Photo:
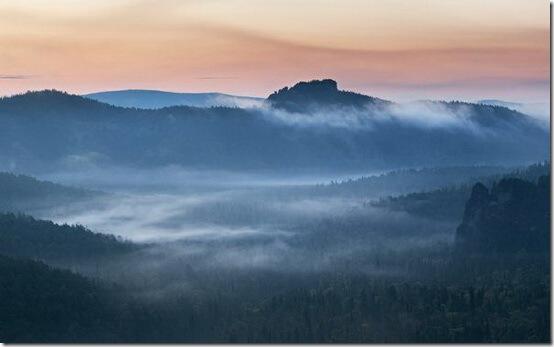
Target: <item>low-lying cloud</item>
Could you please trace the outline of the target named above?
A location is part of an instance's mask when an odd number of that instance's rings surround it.
[[[369,130],[376,129],[381,125],[396,123],[424,128],[449,128],[479,132],[483,130],[471,120],[473,110],[468,107],[462,105],[453,109],[440,102],[420,101],[408,103],[393,103],[388,105],[370,106],[365,108],[345,107],[313,107],[309,112],[297,113],[274,108],[266,105],[259,109],[266,118],[293,126],[306,127],[326,127],[356,130]]]
[[[196,267],[267,269],[297,271],[309,271],[328,269],[353,257],[365,256],[377,250],[390,249],[400,250],[412,247],[421,247],[437,241],[447,241],[452,237],[454,228],[449,224],[417,218],[401,212],[395,212],[364,206],[360,200],[326,197],[267,194],[265,190],[242,189],[188,194],[184,193],[118,193],[100,197],[94,200],[47,211],[41,217],[51,219],[58,223],[81,224],[96,232],[114,234],[135,242],[150,244],[141,257],[148,258],[163,263],[186,260],[186,264]]]

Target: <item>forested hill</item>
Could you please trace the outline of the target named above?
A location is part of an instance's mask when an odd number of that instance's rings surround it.
[[[0,255],[0,341],[7,343],[21,343],[52,342],[63,343],[112,341],[115,328],[114,323],[115,313],[107,295],[104,291],[89,280],[68,271],[54,269],[42,263],[30,260],[16,259]]]
[[[42,260],[55,263],[76,264],[80,261],[116,256],[128,253],[139,248],[134,244],[107,234],[95,233],[82,226],[59,225],[50,221],[38,220],[30,216],[8,213],[0,215],[0,254]]]
[[[267,99],[271,106],[293,112],[304,112],[317,111],[318,108],[327,107],[347,107],[362,108],[369,105],[374,106],[382,106],[392,104],[389,101],[352,92],[339,90],[336,81],[328,79],[323,80],[316,80],[308,82],[300,82],[290,88],[285,87],[270,95]]]
[[[96,196],[102,194],[99,192],[93,191],[61,185],[46,181],[41,181],[29,176],[4,172],[0,172],[0,212],[29,212],[36,209],[45,208],[67,203],[71,203]]]
[[[396,194],[409,193],[419,191],[423,191],[466,183],[472,179],[476,179],[486,176],[507,174],[514,169],[513,168],[501,166],[453,166],[451,167],[442,167],[394,170],[380,174],[339,181],[334,181],[328,184],[323,184],[318,186],[319,192],[340,195],[349,195],[368,198]]]
[[[7,163],[16,170],[84,167],[110,165],[145,167],[180,165],[185,167],[236,170],[270,169],[281,170],[314,169],[330,171],[339,168],[346,170],[389,169],[411,166],[432,166],[490,164],[517,164],[524,162],[544,160],[548,157],[548,130],[538,124],[530,117],[503,107],[451,102],[423,102],[412,105],[398,104],[359,94],[339,90],[333,80],[306,82],[276,93],[268,99],[266,107],[251,109],[217,107],[199,108],[180,106],[151,110],[116,107],[78,96],[55,91],[33,92],[0,99],[0,162]],[[294,113],[288,110],[291,103],[302,110]]]
[[[73,117],[78,117],[81,115],[87,115],[94,112],[100,115],[116,111],[115,107],[104,103],[56,90],[45,90],[41,91],[31,91],[23,94],[19,94],[9,97],[4,97],[0,98],[0,104],[3,112],[7,114],[18,114],[21,116],[28,116],[39,115],[43,117],[59,117],[70,112],[74,114]]]
[[[369,204],[375,207],[385,208],[396,211],[401,211],[418,216],[436,220],[449,220],[455,222],[462,220],[465,205],[471,194],[474,185],[479,182],[487,187],[491,187],[497,182],[506,178],[515,178],[536,183],[541,176],[545,176],[550,174],[550,162],[544,162],[531,165],[527,167],[514,170],[505,169],[494,173],[486,174],[482,171],[480,175],[472,175],[466,176],[463,180],[445,185],[437,189],[425,189],[401,195],[385,197]],[[363,186],[358,189],[363,190]]]

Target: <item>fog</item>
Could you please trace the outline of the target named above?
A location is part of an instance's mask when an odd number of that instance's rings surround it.
[[[103,193],[80,201],[55,205],[31,212],[33,216],[60,224],[82,225],[94,232],[115,235],[138,246],[132,253],[82,264],[64,264],[89,276],[104,278],[124,286],[140,295],[158,297],[185,290],[206,292],[205,286],[213,280],[217,288],[249,278],[261,278],[270,271],[270,283],[279,283],[278,276],[293,276],[285,281],[290,289],[297,281],[316,280],[325,273],[360,273],[381,276],[411,276],[409,264],[424,258],[427,253],[449,249],[460,220],[442,220],[370,204],[390,196],[434,189],[467,181],[473,171],[475,175],[494,174],[494,167],[453,168],[448,172],[426,172],[415,176],[400,174],[390,179],[379,179],[383,170],[343,169],[337,164],[335,170],[310,168],[229,169],[205,169],[180,165],[150,166],[115,164],[98,153],[85,151],[66,155],[52,171],[42,171],[35,174],[38,178],[68,186],[84,188]],[[452,108],[436,102],[416,102],[403,104],[387,104],[367,109],[351,108],[318,108],[302,114],[272,108],[265,104],[249,105],[269,121],[296,127],[324,129],[334,128],[353,130],[375,131],[397,127],[408,129],[441,129],[467,132],[480,137],[487,137],[492,131],[475,123],[469,108],[462,104]],[[345,185],[329,183],[353,180],[361,177],[375,177],[377,181],[364,181],[359,184]],[[497,168],[499,173],[508,169]]]
[[[192,240],[197,241],[229,239],[239,239],[265,235],[269,237],[285,235],[279,228],[290,227],[303,223],[315,222],[321,219],[343,216],[361,207],[361,201],[353,199],[346,199],[327,197],[262,197],[260,191],[249,191],[233,190],[225,191],[172,194],[164,193],[115,193],[71,206],[50,209],[43,215],[59,223],[82,224],[97,232],[114,234],[133,241],[143,242],[154,241]]]
[[[447,103],[428,101],[417,101],[405,103],[393,103],[376,106],[369,105],[365,108],[332,106],[333,107],[313,107],[310,112],[295,113],[273,108],[267,105],[261,105],[257,107],[267,119],[272,120],[299,127],[323,127],[370,130],[379,125],[390,123],[402,124],[424,128],[449,128],[469,131],[475,134],[488,134],[485,130],[470,119],[474,115],[470,107],[462,105],[456,108],[449,107]]]
[[[260,286],[264,276],[269,276],[273,288],[261,290],[257,295],[268,295],[282,288],[288,288],[318,280],[319,276],[331,273],[362,273],[374,276],[411,276],[405,268],[406,254],[446,246],[453,242],[456,223],[435,221],[364,205],[367,199],[349,198],[310,194],[289,185],[276,185],[262,186],[258,184],[253,186],[213,187],[208,190],[166,192],[154,192],[151,188],[143,192],[122,189],[81,203],[43,211],[39,217],[52,220],[57,223],[81,224],[96,232],[114,234],[144,247],[130,254],[106,261],[95,260],[93,264],[71,265],[74,270],[117,283],[139,297],[157,300],[185,293],[208,297],[213,290],[205,287],[221,288],[232,283],[243,290],[250,291]]]
[[[328,170],[269,170],[231,171],[187,168],[179,165],[173,165],[151,168],[132,168],[120,166],[107,165],[91,160],[80,160],[79,164],[74,162],[61,167],[62,171],[42,172],[36,175],[42,179],[67,185],[107,191],[127,192],[132,191],[152,191],[156,192],[167,191],[227,190],[231,188],[240,188],[302,186],[327,183],[333,181],[340,181],[364,176],[382,174],[384,170],[347,171],[343,170],[332,172]],[[78,156],[84,158],[91,158],[90,154],[83,153]]]
[[[92,187],[108,192],[85,201],[43,210],[36,216],[59,223],[80,224],[96,232],[113,234],[146,247],[142,250],[104,268],[103,274],[119,282],[124,271],[127,285],[143,281],[144,277],[165,274],[173,279],[156,283],[158,293],[173,286],[182,289],[175,281],[191,282],[190,275],[183,267],[197,271],[219,271],[223,273],[239,271],[277,271],[281,273],[314,273],[336,271],[357,271],[382,273],[396,269],[375,268],[371,263],[376,255],[408,251],[452,242],[456,224],[434,221],[398,212],[368,206],[367,202],[380,198],[378,194],[361,197],[340,197],[334,194],[318,192],[314,183],[328,183],[323,176],[308,183],[304,176],[287,178],[235,173],[222,176],[218,173],[180,171],[174,167],[165,169],[173,174],[162,176],[157,172],[137,172],[126,184],[115,185],[122,179],[116,170],[111,177],[105,172],[104,177],[74,174],[53,174],[48,177],[60,183]],[[155,290],[148,285],[145,291]]]

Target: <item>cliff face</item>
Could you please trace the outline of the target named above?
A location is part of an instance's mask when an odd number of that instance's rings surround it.
[[[456,249],[461,252],[490,254],[495,253],[505,253],[522,251],[533,252],[548,252],[550,247],[550,176],[541,176],[536,184],[516,178],[503,179],[489,190],[483,185],[478,183],[473,187],[472,194],[466,205],[463,220],[457,230],[456,239]]]

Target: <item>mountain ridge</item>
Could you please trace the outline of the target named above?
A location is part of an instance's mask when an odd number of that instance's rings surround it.
[[[185,93],[181,92],[172,92],[156,90],[140,89],[128,89],[124,90],[104,91],[81,95],[84,97],[116,106],[124,107],[148,109],[156,109],[174,106],[209,107],[220,106],[236,107],[240,105],[245,105],[252,106],[259,102],[263,102],[263,99],[249,96],[238,96],[224,93],[214,92]]]
[[[313,80],[305,82],[299,82],[291,87],[284,87],[273,93],[268,96],[267,100],[273,107],[287,110],[293,112],[305,112],[312,108],[316,108],[324,106],[345,106],[357,108],[361,108],[367,105],[389,104],[389,101],[366,95],[349,91],[339,90],[337,82],[331,79],[324,79],[322,80]]]
[[[301,93],[281,92],[280,100],[306,111],[291,112],[272,104],[275,95],[261,108],[171,106],[158,109],[143,109],[119,107],[59,91],[32,92],[0,99],[0,159],[5,165],[4,170],[28,168],[32,172],[32,167],[87,167],[112,164],[148,166],[179,165],[200,169],[306,169],[341,168],[345,170],[372,169],[392,169],[409,166],[496,164],[517,164],[544,160],[548,154],[548,129],[540,126],[529,116],[506,108],[458,102],[431,102],[417,105],[399,104],[350,92],[339,91],[335,81],[302,82]],[[314,102],[323,96],[332,95],[330,102]]]
[[[112,103],[108,100],[111,95],[121,93],[141,93],[177,96],[224,97],[236,98],[258,102],[267,101],[272,107],[295,111],[290,105],[300,103],[310,106],[314,103],[321,103],[326,106],[332,106],[361,107],[369,105],[403,105],[412,103],[400,103],[356,92],[344,90],[339,90],[337,82],[331,79],[322,80],[301,81],[290,87],[286,86],[270,94],[266,99],[258,97],[246,96],[240,96],[217,92],[184,93],[145,89],[129,89],[109,91],[103,91],[79,95],[60,90],[52,89],[30,91],[9,96],[0,97],[0,104],[6,104],[14,103],[21,99],[32,99],[29,101],[52,101],[56,98],[63,98],[68,101],[74,106],[87,104],[105,107],[126,108],[141,110],[153,110],[178,107],[192,108],[229,107],[234,108],[239,106],[222,103],[209,105],[178,103],[170,103],[157,107],[140,107],[136,105]],[[526,114],[507,105],[485,102],[490,100],[486,99],[473,102],[457,100],[452,101],[436,100],[421,100],[414,103],[453,106],[465,105],[485,109],[501,109],[525,115]],[[306,111],[310,108],[301,107],[299,112]],[[518,103],[508,103],[515,105],[522,105]]]

